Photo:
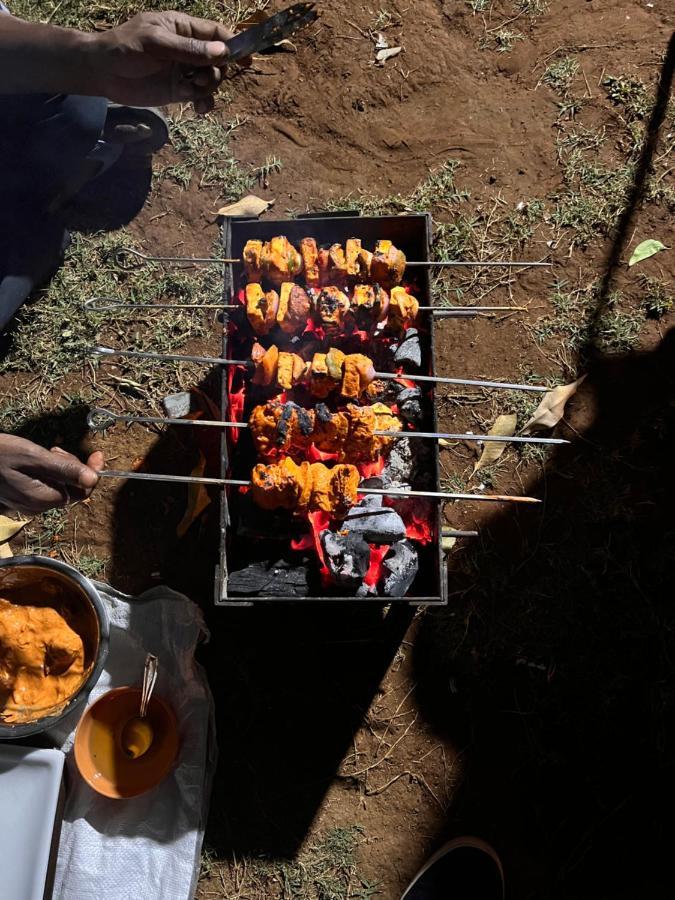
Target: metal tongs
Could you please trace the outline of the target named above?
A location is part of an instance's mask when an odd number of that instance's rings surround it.
[[[314,22],[318,17],[314,2],[299,2],[261,22],[239,33],[226,42],[230,61],[237,61],[271,47]]]

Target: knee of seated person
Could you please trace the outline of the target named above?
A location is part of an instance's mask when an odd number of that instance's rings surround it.
[[[100,97],[88,97],[75,95],[61,97],[53,120],[58,130],[61,144],[66,144],[73,152],[84,155],[92,149],[101,135],[105,122],[107,106],[107,99]]]

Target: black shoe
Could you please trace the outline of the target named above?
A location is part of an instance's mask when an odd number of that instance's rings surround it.
[[[492,847],[478,838],[464,837],[452,840],[439,849],[426,863],[404,893],[401,900],[504,900],[504,877],[501,863],[497,854]]]

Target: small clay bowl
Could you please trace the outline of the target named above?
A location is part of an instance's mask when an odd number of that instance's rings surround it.
[[[171,707],[156,694],[152,695],[148,708],[147,717],[154,734],[153,744],[143,756],[132,760],[122,749],[120,739],[122,730],[129,719],[139,714],[141,692],[139,688],[121,687],[107,692],[88,708],[77,728],[74,746],[75,761],[82,777],[97,792],[112,799],[126,799],[138,796],[154,788],[169,774],[177,758],[179,747],[178,723]]]

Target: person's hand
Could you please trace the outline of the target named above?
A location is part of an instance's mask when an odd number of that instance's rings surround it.
[[[222,70],[226,63],[228,53],[225,41],[233,36],[233,32],[217,23],[176,12],[150,12],[139,14],[120,26],[92,37],[89,53],[96,92],[113,101],[129,105],[146,106],[192,101],[197,112],[206,112],[213,107],[213,95],[222,80]]]
[[[54,448],[50,451],[20,437],[0,434],[0,505],[22,513],[38,513],[84,499],[89,496],[99,479],[98,472],[104,467],[104,458],[101,452],[92,453],[86,464],[59,448]]]

